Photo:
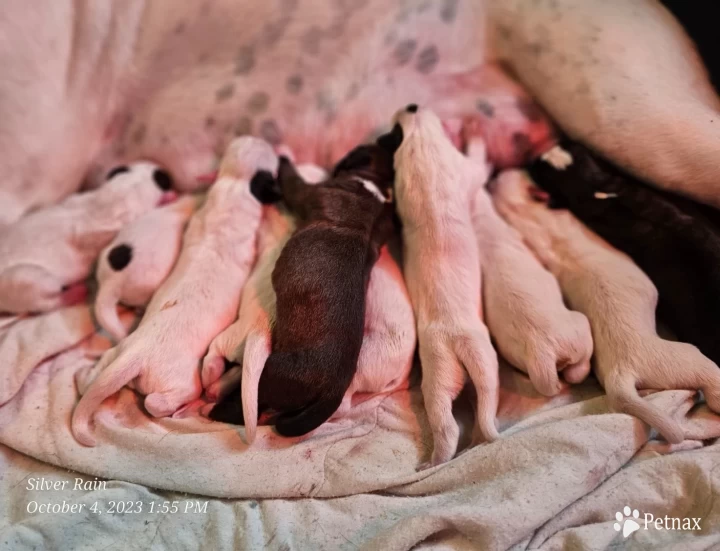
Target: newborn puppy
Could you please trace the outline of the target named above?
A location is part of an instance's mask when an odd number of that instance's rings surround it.
[[[555,396],[563,388],[558,378],[559,371],[568,382],[581,383],[590,372],[590,360],[593,348],[590,326],[585,315],[566,309],[557,280],[540,263],[523,242],[519,234],[498,215],[485,188],[481,186],[476,193],[473,208],[473,223],[478,242],[482,267],[482,294],[487,325],[501,355],[517,368],[528,374],[536,390],[547,396]]]
[[[184,405],[199,397],[202,391],[199,374],[199,363],[213,338],[232,323],[237,312],[241,292],[255,258],[256,234],[261,219],[261,205],[251,192],[251,188],[257,188],[252,175],[274,172],[277,166],[277,158],[268,143],[254,138],[244,137],[234,141],[226,152],[217,181],[210,190],[204,205],[191,220],[184,236],[181,254],[171,274],[154,295],[138,328],[100,359],[102,370],[75,408],[72,423],[73,433],[80,443],[90,446],[96,444],[89,425],[93,413],[105,399],[131,382],[138,391],[146,396],[144,403],[146,409],[152,416],[163,417],[171,415]]]
[[[452,413],[452,403],[465,385],[467,371],[478,393],[475,441],[481,436],[489,442],[499,437],[495,423],[499,395],[498,362],[488,330],[483,322],[480,286],[481,268],[471,214],[472,200],[488,178],[488,166],[475,162],[460,153],[446,135],[441,122],[436,115],[413,104],[396,114],[392,145],[399,145],[395,157],[396,179],[395,190],[398,213],[403,226],[405,276],[416,317],[420,357],[423,371],[422,390],[434,441],[431,465],[438,465],[451,459],[456,454],[460,431]]]
[[[406,383],[412,364],[416,340],[413,311],[399,266],[385,246],[371,272],[366,296],[364,336],[357,364],[357,370],[340,406],[333,417],[341,416],[349,409],[356,394],[374,394],[391,392],[403,387]],[[238,348],[232,361],[242,362],[242,369],[237,366],[230,369],[219,382],[222,387],[213,389],[213,394],[226,394],[242,381],[241,389],[213,408],[209,415],[213,420],[245,425],[246,440],[251,444],[255,438],[258,414],[257,396],[258,382],[271,347],[271,328],[275,319],[275,295],[270,284],[270,275],[278,254],[278,250],[269,259],[268,265],[262,267],[263,257],[258,263],[258,288],[248,294],[259,296],[262,307],[254,308],[262,313],[253,318],[254,326],[248,333],[246,345]],[[374,155],[361,153],[368,150],[366,146],[355,150],[339,164],[340,169],[361,171],[371,169]],[[299,166],[298,170],[307,181],[309,173]],[[244,301],[241,307],[241,320],[246,310]]]
[[[149,212],[123,228],[111,244],[101,253],[96,274],[99,286],[94,309],[98,324],[118,342],[127,335],[127,329],[119,318],[117,307],[118,303],[133,307],[144,307],[150,300],[153,294],[167,278],[178,257],[186,224],[198,205],[198,197],[186,196],[172,204]]]
[[[0,233],[0,312],[20,313],[46,311],[77,301],[84,298],[83,289],[75,285],[87,278],[98,255],[124,225],[172,197],[170,175],[156,165],[148,162],[115,168],[108,176],[108,182],[96,190],[71,196],[59,204],[32,212]]]
[[[584,145],[568,141],[561,145],[572,157],[572,163],[560,170],[542,160],[532,165],[529,171],[539,186],[550,193],[554,206],[567,208],[585,224],[615,247],[629,255],[650,278],[659,292],[658,315],[680,340],[694,344],[716,363],[720,362],[720,232],[704,215],[699,207],[684,199],[648,187],[593,154]]]
[[[544,202],[538,202],[537,189],[526,174],[518,171],[501,173],[492,194],[498,211],[519,232],[549,270],[557,277],[564,295],[571,307],[584,313],[590,321],[595,345],[595,373],[606,391],[611,409],[633,415],[655,428],[671,443],[681,442],[684,438],[682,427],[665,412],[639,396],[638,389],[702,389],[708,405],[714,412],[720,412],[720,370],[693,345],[663,340],[656,334],[655,315],[657,291],[648,277],[623,253],[615,249],[587,228],[568,211],[550,210]]]
[[[267,353],[260,359],[259,366],[261,370],[269,354],[270,342],[270,327],[275,321],[275,294],[271,285],[271,275],[280,252],[295,228],[294,221],[284,208],[273,205],[269,205],[264,208],[257,238],[258,259],[243,291],[237,320],[213,340],[203,362],[201,373],[201,380],[207,396],[211,400],[216,401],[223,398],[240,383],[241,366],[235,366],[223,375],[227,363],[242,363],[245,341],[249,333],[258,331],[267,338]],[[306,181],[316,183],[327,178],[327,173],[319,167],[307,164],[298,166],[297,170]],[[238,399],[237,407],[242,423],[242,413]]]
[[[257,400],[259,410],[272,409],[277,413],[275,424],[277,432],[284,436],[298,436],[310,432],[326,421],[340,406],[355,374],[363,337],[366,295],[370,271],[378,258],[380,250],[394,230],[392,204],[388,199],[393,180],[392,155],[379,146],[364,146],[364,159],[369,158],[368,168],[357,171],[338,166],[330,181],[308,186],[285,157],[281,158],[278,173],[279,188],[285,203],[296,218],[297,229],[280,254],[272,275],[272,284],[276,294],[277,319],[272,332],[272,352],[266,362],[258,383]]]

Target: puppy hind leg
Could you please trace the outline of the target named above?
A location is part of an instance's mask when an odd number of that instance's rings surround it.
[[[216,381],[205,390],[206,395],[209,400],[217,402],[225,400],[231,393],[237,389],[240,391],[242,375],[242,366],[234,365],[229,369]]]
[[[194,388],[183,389],[152,393],[146,396],[144,403],[145,408],[149,414],[156,418],[164,418],[172,415],[186,404],[199,397],[198,394]]]
[[[459,441],[459,428],[452,411],[453,402],[462,389],[464,381],[464,375],[461,367],[454,355],[444,344],[432,339],[430,343],[421,338],[420,343],[420,355],[422,370],[422,393],[428,420],[433,438],[433,449],[430,462],[423,463],[418,470],[442,464],[452,459],[455,455]]]
[[[499,366],[497,356],[486,328],[457,338],[454,342],[455,352],[467,371],[475,387],[477,395],[476,427],[486,442],[491,442],[497,439],[499,435],[496,424],[496,419],[499,400]]]
[[[628,414],[634,416],[658,431],[670,444],[676,444],[684,441],[684,433],[680,425],[659,408],[639,395],[636,386],[637,382],[632,373],[614,373],[605,382],[605,388],[611,410]]]

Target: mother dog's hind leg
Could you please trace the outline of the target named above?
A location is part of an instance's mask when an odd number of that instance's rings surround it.
[[[523,0],[492,0],[490,4],[495,46],[500,57],[569,135],[588,144],[613,161],[658,186],[720,207],[720,103],[692,43],[674,17],[655,0],[607,0],[603,2],[589,2],[582,0],[540,0],[530,3]]]

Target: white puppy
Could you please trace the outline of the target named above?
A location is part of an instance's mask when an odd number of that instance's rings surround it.
[[[199,397],[202,391],[199,374],[199,362],[214,337],[231,324],[237,311],[241,292],[255,258],[256,239],[262,208],[251,192],[251,179],[257,170],[276,171],[278,160],[271,147],[261,140],[247,137],[235,140],[228,149],[220,169],[219,178],[209,193],[205,204],[191,220],[184,237],[181,254],[170,276],[153,297],[137,330],[101,358],[102,370],[75,408],[72,424],[73,432],[79,442],[91,446],[96,442],[89,425],[94,411],[105,399],[132,381],[136,389],[146,396],[144,404],[148,412],[157,418],[171,415],[182,406]]]
[[[473,208],[473,221],[482,260],[483,297],[486,322],[500,354],[513,365],[528,374],[536,390],[547,396],[553,396],[563,388],[557,376],[560,370],[567,382],[580,383],[590,373],[590,360],[593,348],[592,337],[588,320],[583,314],[571,311],[565,307],[559,286],[553,275],[546,270],[522,241],[522,237],[498,215],[484,186],[476,192]]]
[[[73,195],[58,205],[37,210],[2,231],[0,235],[0,312],[47,311],[66,304],[77,298],[78,288],[71,287],[87,278],[98,255],[124,225],[172,197],[170,176],[153,163],[141,162],[113,170],[108,182],[97,190]]]
[[[153,294],[168,277],[178,257],[186,224],[198,206],[199,198],[194,196],[185,196],[172,204],[149,212],[122,229],[110,245],[101,253],[96,274],[99,287],[94,309],[98,324],[118,342],[127,335],[127,329],[119,318],[117,307],[118,303],[134,307],[144,307],[150,300]]]
[[[274,207],[268,207],[261,229],[259,244],[260,254],[258,263],[244,291],[238,321],[214,341],[203,367],[203,384],[216,378],[223,371],[224,359],[243,364],[232,368],[216,382],[209,385],[207,393],[210,399],[222,399],[242,381],[242,405],[246,441],[251,444],[255,439],[258,415],[257,390],[260,377],[271,348],[271,329],[275,315],[275,295],[271,283],[271,275],[282,248],[294,229],[291,218],[281,213]],[[350,409],[354,395],[386,393],[402,388],[407,382],[412,363],[416,340],[413,311],[400,269],[386,245],[372,270],[367,292],[364,336],[356,373],[341,405],[332,417],[341,417]],[[300,165],[297,170],[309,184],[324,180],[324,171],[312,165]],[[208,415],[213,406],[203,409],[204,414]]]
[[[420,356],[423,373],[422,390],[434,441],[431,464],[436,465],[450,460],[458,449],[459,429],[452,413],[452,403],[464,386],[466,369],[477,391],[476,429],[489,442],[499,437],[495,422],[499,395],[498,362],[487,327],[483,324],[480,287],[481,271],[477,244],[471,218],[471,203],[478,189],[484,185],[489,175],[485,164],[472,161],[460,153],[447,137],[440,121],[434,113],[411,105],[395,115],[396,125],[391,133],[402,141],[395,155],[396,180],[395,189],[398,213],[402,221],[405,250],[405,276],[416,317]]]
[[[241,368],[237,366],[233,367],[223,376],[226,360],[242,363],[245,341],[251,329],[267,335],[268,355],[269,355],[269,329],[274,322],[275,310],[275,295],[271,283],[271,275],[280,252],[294,230],[295,226],[293,218],[282,209],[274,205],[270,205],[264,208],[257,239],[258,260],[243,291],[237,321],[216,337],[212,342],[204,359],[201,374],[201,379],[208,398],[214,401],[221,399],[229,393],[240,381]],[[298,173],[309,183],[317,183],[325,179],[327,174],[322,168],[311,164],[297,166]],[[292,152],[285,148],[281,153],[287,156]],[[260,363],[261,370],[267,356]]]
[[[587,228],[567,210],[551,210],[542,202],[532,199],[537,190],[527,174],[519,171],[507,171],[499,177],[492,195],[499,212],[519,232],[541,260],[556,277],[570,306],[587,315],[592,328],[595,346],[595,373],[606,391],[611,409],[634,415],[656,429],[672,444],[684,440],[683,429],[668,414],[639,396],[638,389],[702,389],[708,405],[713,411],[720,412],[720,369],[692,345],[664,340],[656,334],[655,313],[658,293],[649,278],[624,254],[616,250]]]

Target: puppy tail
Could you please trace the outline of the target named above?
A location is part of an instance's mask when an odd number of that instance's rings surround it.
[[[95,316],[99,325],[117,342],[121,340],[127,336],[127,331],[120,319],[117,306],[119,301],[123,275],[118,274],[114,274],[104,280],[99,289],[94,308]]]
[[[249,333],[246,341],[243,359],[241,386],[241,396],[242,408],[245,426],[245,437],[248,444],[252,444],[255,440],[258,418],[258,394],[259,382],[264,368],[271,351],[271,343],[269,331],[262,331],[254,330]]]
[[[112,365],[118,356],[118,351],[114,348],[107,351],[100,360],[102,366],[98,366],[100,373],[87,390],[80,400],[74,410],[71,425],[72,433],[78,441],[85,446],[94,447],[96,443],[96,439],[92,434],[90,427],[90,421],[95,411],[105,399],[114,394],[139,374],[139,362],[136,361],[132,364],[124,367],[117,365]]]
[[[680,425],[656,406],[639,395],[636,387],[634,378],[627,376],[610,379],[606,387],[611,409],[629,414],[636,417],[657,430],[670,444],[678,444],[684,440],[684,432]]]
[[[344,393],[341,393],[330,398],[317,401],[296,412],[284,413],[278,416],[276,420],[276,429],[279,434],[286,437],[292,437],[304,435],[316,429],[331,417],[337,410],[343,401]]]

